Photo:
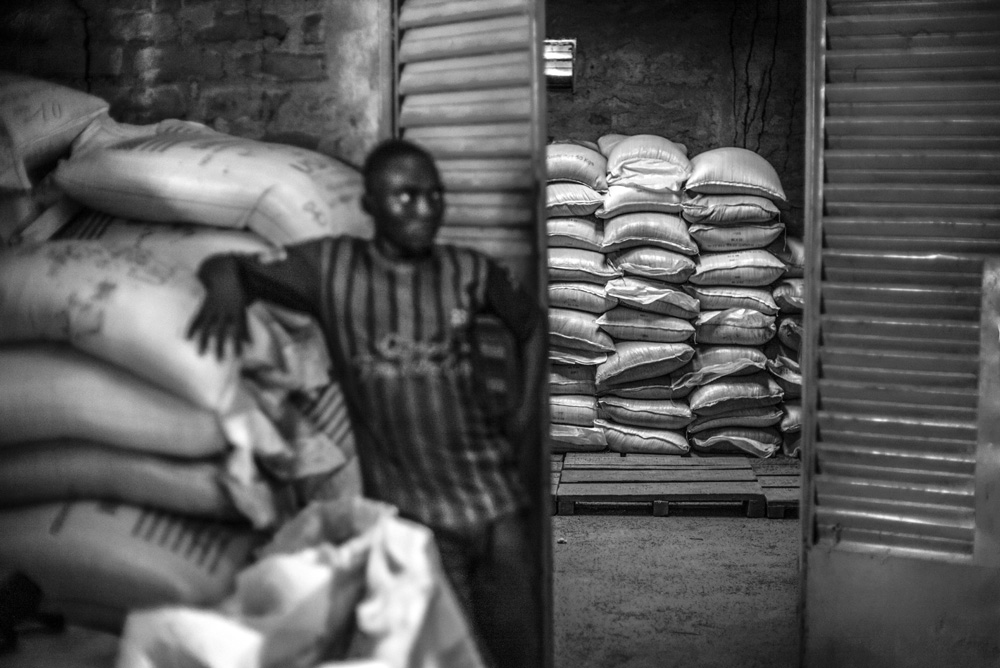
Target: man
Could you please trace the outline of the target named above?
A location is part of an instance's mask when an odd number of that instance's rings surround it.
[[[500,266],[476,251],[434,244],[444,211],[443,190],[433,158],[420,147],[402,140],[388,140],[375,148],[365,162],[362,206],[373,218],[376,233],[371,241],[346,237],[318,239],[290,246],[278,261],[232,255],[209,257],[198,272],[208,293],[188,332],[205,351],[214,342],[220,357],[228,344],[238,348],[247,340],[246,307],[255,300],[264,299],[312,314],[323,329],[333,362],[333,371],[344,387],[357,440],[365,495],[397,505],[401,515],[433,529],[445,569],[487,651],[500,666],[532,666],[540,664],[538,599],[532,589],[539,581],[526,523],[529,496],[519,476],[516,447],[484,400],[473,362],[475,316],[480,313],[496,314],[517,339],[521,366],[520,399],[509,423],[523,429],[537,405],[542,357],[538,308],[531,296],[514,286]]]

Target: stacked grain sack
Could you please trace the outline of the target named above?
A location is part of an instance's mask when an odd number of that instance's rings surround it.
[[[783,278],[775,284],[772,294],[780,312],[777,323],[777,334],[768,351],[768,368],[784,391],[784,401],[782,405],[784,414],[780,427],[783,438],[782,450],[784,454],[793,457],[801,457],[801,406],[802,384],[800,364],[802,333],[802,315],[804,308],[804,246],[802,238],[788,237],[777,241],[771,247],[773,253],[785,262],[787,271]]]
[[[0,248],[18,241],[23,230],[37,219],[48,206],[54,204],[57,194],[46,177],[60,157],[64,155],[73,140],[95,119],[108,111],[109,104],[100,98],[69,88],[26,76],[0,71]]]
[[[45,605],[77,623],[116,629],[130,608],[166,603],[211,604],[230,591],[234,574],[249,561],[261,529],[270,528],[296,504],[286,502],[298,481],[341,466],[348,455],[336,447],[306,415],[319,406],[291,400],[293,395],[319,400],[330,386],[313,324],[292,314],[257,306],[247,317],[254,342],[243,354],[203,355],[185,333],[205,294],[194,272],[201,259],[216,251],[262,251],[303,231],[279,224],[295,213],[288,204],[299,181],[276,175],[282,183],[264,187],[252,172],[266,172],[274,161],[221,181],[205,173],[221,161],[220,173],[236,169],[225,157],[253,146],[195,124],[165,122],[154,126],[120,126],[105,115],[91,113],[100,103],[78,104],[79,92],[19,77],[0,78],[0,97],[12,106],[0,111],[5,150],[0,153],[0,175],[19,174],[25,191],[50,178],[78,204],[94,207],[64,228],[64,239],[13,243],[0,252],[0,532],[0,578],[18,571],[40,587]],[[360,193],[360,176],[348,173],[342,189],[326,188],[327,202]],[[323,200],[308,198],[308,226],[315,231]],[[325,156],[301,155],[300,167],[319,172]],[[255,226],[256,232],[218,229],[217,220],[229,220],[229,227]],[[182,148],[201,161],[202,170],[178,158]],[[17,230],[12,240],[30,230],[19,220],[0,227]],[[142,220],[198,223],[190,226],[147,225]],[[53,172],[44,166],[69,153],[73,154]],[[36,112],[50,107],[65,112],[57,118]],[[179,187],[189,188],[184,196],[169,198]],[[13,94],[21,86],[32,94]]]
[[[601,316],[597,323],[614,341],[614,351],[597,368],[596,379],[601,425],[612,450],[625,453],[686,454],[690,449],[684,430],[693,418],[684,389],[676,387],[671,376],[688,363],[695,352],[690,343],[695,330],[691,320],[699,315],[699,302],[681,288],[695,269],[698,250],[680,216],[684,184],[691,170],[685,147],[658,135],[602,135],[597,144],[607,159],[608,194],[596,215],[605,222],[602,248],[609,265],[622,273],[607,284],[607,294],[619,304]]]
[[[766,354],[778,328],[775,320],[780,310],[773,296],[772,285],[786,273],[785,263],[767,248],[784,237],[784,226],[779,220],[779,206],[786,202],[777,172],[763,157],[744,148],[728,147],[708,150],[692,158],[692,171],[685,185],[689,198],[684,205],[683,217],[690,223],[689,232],[700,248],[698,263],[686,289],[701,302],[701,313],[695,323],[696,352],[687,376],[679,382],[694,386],[688,399],[696,417],[687,428],[692,448],[707,452],[747,452],[764,458],[773,455],[783,442],[778,427],[782,420],[783,389],[770,370],[776,368]]]
[[[617,303],[606,294],[605,283],[621,274],[608,264],[602,252],[603,225],[593,214],[602,204],[607,186],[605,178],[606,160],[594,144],[586,142],[558,142],[547,145],[546,211],[550,348],[550,388],[551,442],[553,452],[590,452],[604,450],[607,446],[604,430],[595,424],[597,413],[595,378],[597,366],[607,360],[613,348],[612,339],[598,327],[598,318]]]

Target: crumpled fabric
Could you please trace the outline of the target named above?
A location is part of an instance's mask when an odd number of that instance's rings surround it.
[[[471,629],[442,570],[433,534],[425,527],[399,518],[394,507],[368,499],[354,499],[312,504],[279,529],[270,543],[259,550],[259,560],[239,573],[234,592],[213,609],[167,607],[131,612],[124,627],[116,668],[484,668],[484,663],[474,643]]]
[[[264,343],[257,343],[243,354],[240,387],[236,399],[221,420],[227,439],[234,449],[229,458],[223,482],[238,509],[258,528],[274,526],[298,511],[301,494],[293,488],[304,479],[324,477],[327,481],[348,478],[349,486],[337,495],[360,494],[360,486],[350,483],[356,475],[333,476],[338,472],[357,466],[354,433],[348,419],[341,386],[329,374],[330,362],[324,339],[316,321],[312,317],[269,303],[256,302],[251,308],[254,317],[265,325],[269,333],[266,350],[259,349]]]

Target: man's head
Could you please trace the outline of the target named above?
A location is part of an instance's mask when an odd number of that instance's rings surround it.
[[[377,145],[366,159],[363,169],[365,189],[361,205],[374,219],[376,239],[392,252],[402,257],[418,256],[426,253],[432,248],[444,211],[443,193],[439,174],[431,155],[419,146],[401,139],[389,139]]]

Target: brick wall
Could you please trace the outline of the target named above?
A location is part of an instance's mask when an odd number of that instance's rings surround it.
[[[720,146],[741,146],[761,153],[777,170],[793,207],[785,219],[791,232],[801,235],[804,159],[804,76],[805,67],[804,4],[798,0],[712,0],[706,3],[683,0],[546,0],[546,38],[577,38],[576,92],[550,91],[547,102],[550,136],[594,140],[607,132],[658,134],[687,145],[690,156]]]
[[[389,90],[386,84],[390,66],[379,44],[388,34],[390,3],[346,0],[3,0],[0,4],[0,69],[30,74],[86,90],[111,102],[112,116],[122,122],[149,123],[168,118],[194,119],[238,136],[278,140],[318,149],[359,164],[373,143],[390,132],[384,110]]]

